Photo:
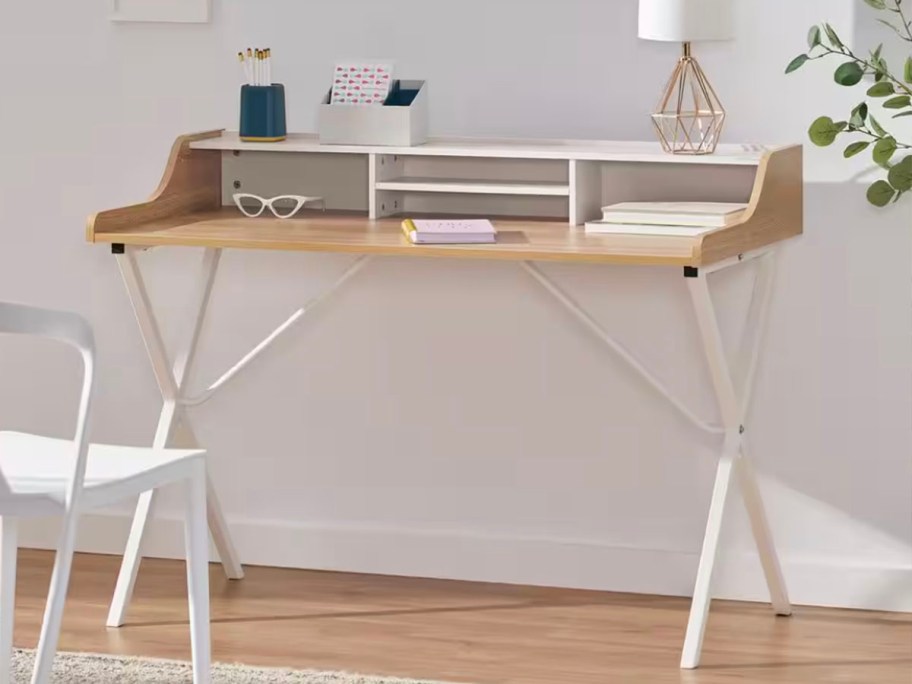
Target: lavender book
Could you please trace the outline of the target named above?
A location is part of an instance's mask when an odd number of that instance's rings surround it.
[[[496,230],[490,221],[485,219],[471,220],[416,220],[406,219],[402,224],[403,231],[407,238],[414,244],[459,244],[492,243],[496,242]]]

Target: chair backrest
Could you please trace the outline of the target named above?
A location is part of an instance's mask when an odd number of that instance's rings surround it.
[[[88,448],[87,430],[94,386],[95,348],[93,331],[88,322],[77,314],[38,308],[19,304],[0,302],[0,334],[13,334],[43,337],[64,343],[78,350],[83,362],[83,382],[80,398],[76,430],[73,442],[73,472],[67,491],[67,508],[71,507],[78,499],[82,489],[85,473]],[[14,498],[7,481],[0,470],[0,504]]]

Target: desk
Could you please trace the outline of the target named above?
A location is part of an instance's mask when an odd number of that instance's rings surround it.
[[[711,585],[724,512],[732,479],[738,478],[776,614],[789,616],[791,608],[748,450],[746,416],[770,300],[777,247],[802,232],[802,152],[800,147],[729,146],[713,157],[668,156],[656,144],[577,141],[537,141],[435,140],[418,148],[320,147],[311,136],[293,136],[280,145],[242,144],[235,135],[214,131],[178,138],[159,188],[148,202],[98,213],[88,219],[88,241],[110,244],[119,265],[163,400],[154,446],[197,445],[186,410],[211,398],[283,334],[374,259],[385,256],[498,260],[516,263],[697,428],[720,437],[720,454],[681,662],[683,669],[698,666],[711,598]],[[720,414],[719,424],[699,417],[537,266],[546,261],[678,267],[688,288]],[[355,260],[325,292],[303,306],[199,395],[189,395],[186,384],[223,249],[257,249],[354,254]],[[578,224],[596,217],[602,204],[622,200],[747,200],[749,207],[740,223],[696,237],[588,236]],[[139,266],[139,252],[152,247],[203,247],[201,269],[191,297],[187,331],[172,360],[166,351]],[[495,220],[500,237],[495,245],[412,245],[403,237],[395,214],[433,210],[440,212],[477,207],[492,215],[521,214],[521,218]],[[732,366],[722,342],[708,283],[713,272],[748,265],[757,270],[744,335]],[[232,191],[255,192],[257,187],[281,190],[282,184],[326,196],[330,212],[310,212],[289,220],[242,217],[231,205]],[[152,492],[139,501],[108,620],[110,627],[123,624],[141,559],[141,543],[153,506]],[[227,575],[238,580],[244,575],[214,489],[209,485],[209,525]]]

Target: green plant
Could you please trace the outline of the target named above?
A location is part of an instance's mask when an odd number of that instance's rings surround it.
[[[912,55],[906,60],[901,73],[893,71],[882,56],[882,44],[865,57],[858,56],[844,44],[832,26],[825,23],[811,28],[808,37],[809,51],[796,57],[786,68],[786,73],[792,73],[811,61],[835,57],[843,59],[834,72],[834,81],[841,86],[854,87],[861,83],[866,76],[873,76],[873,83],[867,90],[867,99],[854,107],[846,120],[835,121],[826,115],[818,118],[810,125],[809,134],[812,143],[822,147],[832,145],[840,135],[851,135],[857,138],[844,149],[844,157],[849,158],[871,149],[874,162],[886,171],[886,178],[878,180],[868,188],[867,197],[872,204],[881,207],[898,200],[912,189],[912,141],[901,141],[889,131],[891,120],[883,125],[871,112],[870,101],[875,100],[886,110],[891,110],[893,120],[912,116]],[[912,13],[906,0],[863,0],[866,4],[888,16],[890,20],[882,18],[877,20],[891,29],[903,40],[912,43]]]

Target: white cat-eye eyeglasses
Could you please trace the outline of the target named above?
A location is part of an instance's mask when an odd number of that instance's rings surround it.
[[[234,203],[245,216],[252,218],[260,216],[267,207],[277,218],[286,219],[293,216],[309,203],[320,203],[325,211],[325,202],[322,197],[293,195],[282,195],[271,198],[264,198],[257,195],[245,193],[237,193],[233,195]]]

